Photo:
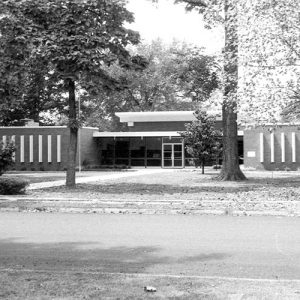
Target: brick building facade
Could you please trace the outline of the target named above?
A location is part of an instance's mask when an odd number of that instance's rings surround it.
[[[125,166],[132,167],[151,167],[180,168],[193,165],[193,158],[187,154],[179,132],[185,130],[185,124],[193,121],[195,118],[192,111],[174,111],[170,112],[138,112],[116,113],[122,123],[126,123],[126,130],[121,132],[99,132],[97,128],[82,128],[79,132],[77,165],[100,167]],[[8,127],[0,127],[0,140],[4,143],[11,141],[16,145],[15,162],[13,168],[17,170],[65,170],[67,165],[69,136],[69,128],[62,126],[36,126],[35,123],[28,126]],[[239,131],[239,157],[244,160],[245,167],[270,170],[282,170],[286,169],[297,170],[300,166],[300,126],[283,124],[279,126],[269,126],[250,128]],[[217,117],[216,127],[221,128],[221,119]]]

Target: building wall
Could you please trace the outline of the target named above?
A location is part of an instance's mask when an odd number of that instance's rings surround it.
[[[177,122],[170,122],[164,121],[166,122],[136,122],[131,126],[128,127],[130,132],[137,131],[185,131],[185,124],[190,123],[190,122],[183,121]],[[222,125],[221,126],[221,121],[217,121],[216,124],[216,128],[220,129]]]
[[[284,125],[280,126],[273,126],[259,127],[251,129],[244,129],[244,163],[245,167],[252,167],[256,169],[275,170],[283,170],[287,168],[294,170],[300,169],[300,126],[295,126]]]
[[[69,138],[69,128],[60,126],[44,127],[0,127],[0,140],[4,142],[14,141],[16,147],[15,158],[15,163],[11,168],[18,170],[52,171],[65,170],[67,166]],[[88,128],[84,128],[80,130],[81,132],[81,141],[80,145],[81,157],[81,164],[84,160],[88,160],[97,165],[97,155],[96,144],[92,136],[93,132],[97,129]]]
[[[81,128],[80,131],[80,136],[78,142],[78,149],[77,154],[80,150],[80,155],[81,165],[99,165],[101,157],[100,156],[100,151],[97,143],[97,139],[93,138],[93,132],[98,131],[98,129],[94,128]]]

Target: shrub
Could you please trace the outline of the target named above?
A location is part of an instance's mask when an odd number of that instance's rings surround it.
[[[14,145],[11,143],[5,145],[2,143],[0,143],[0,176],[7,170],[9,166],[13,164],[13,156],[16,149]]]
[[[3,195],[8,195],[21,194],[25,192],[26,188],[29,184],[29,181],[27,180],[16,178],[14,178],[0,177],[0,194]]]
[[[220,169],[223,167],[220,165],[213,165],[213,169],[215,170]]]

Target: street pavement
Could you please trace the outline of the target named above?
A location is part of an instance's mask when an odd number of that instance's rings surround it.
[[[60,271],[153,274],[180,276],[201,276],[208,278],[242,278],[246,280],[290,280],[300,283],[300,218],[269,217],[195,216],[173,215],[113,215],[91,214],[3,213],[0,216],[0,270]]]

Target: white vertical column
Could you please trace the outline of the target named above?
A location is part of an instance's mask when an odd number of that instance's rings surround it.
[[[274,163],[275,161],[275,156],[274,141],[274,133],[273,131],[270,135],[270,139],[271,155],[271,163]]]
[[[285,162],[285,135],[282,131],[281,136],[281,161],[284,162]]]
[[[260,162],[263,163],[264,161],[264,134],[262,133],[260,133]]]
[[[7,137],[6,136],[2,136],[2,148],[4,149],[7,144]]]
[[[21,135],[20,138],[20,161],[21,163],[25,161],[24,156],[24,135]]]
[[[15,135],[11,136],[11,138],[10,142],[15,146]],[[15,151],[12,156],[12,160],[15,161]]]
[[[48,135],[48,163],[52,162],[52,138],[51,140],[52,136],[50,135]]]
[[[57,135],[57,162],[61,162],[61,135]]]
[[[41,135],[39,135],[38,142],[39,159],[39,163],[43,162],[43,136]]]
[[[33,162],[33,135],[30,135],[29,138],[29,162]]]
[[[292,132],[292,162],[296,162],[296,137],[295,132]]]

